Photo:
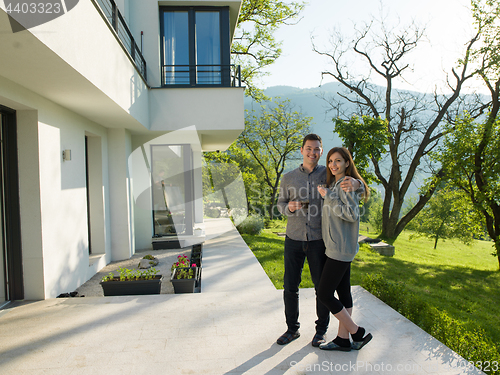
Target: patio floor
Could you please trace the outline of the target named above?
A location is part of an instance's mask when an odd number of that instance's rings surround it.
[[[202,292],[193,294],[165,294],[146,296],[63,298],[32,302],[16,302],[0,312],[0,371],[2,375],[19,374],[254,374],[390,374],[482,374],[479,370],[465,366],[462,358],[385,304],[360,287],[353,287],[354,308],[353,319],[373,334],[373,340],[360,351],[342,352],[327,352],[311,346],[311,340],[314,334],[315,306],[313,289],[301,289],[300,294],[301,337],[286,346],[276,345],[276,339],[286,330],[281,290],[276,290],[259,264],[228,219],[218,219],[206,221],[207,242],[203,246]],[[335,338],[338,323],[332,318],[328,338]]]

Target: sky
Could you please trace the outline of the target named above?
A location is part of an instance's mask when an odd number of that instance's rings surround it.
[[[406,81],[395,82],[394,87],[401,89],[408,89],[424,92],[431,92],[436,88],[445,91],[446,72],[451,74],[451,70],[465,50],[465,45],[473,34],[473,28],[469,10],[470,0],[421,0],[417,1],[401,0],[309,0],[302,14],[302,19],[295,25],[281,27],[275,34],[276,38],[282,41],[282,55],[267,71],[270,75],[262,79],[260,86],[264,88],[282,85],[304,88],[318,87],[322,83],[332,82],[334,78],[321,78],[321,72],[332,69],[331,60],[312,51],[311,36],[319,50],[331,51],[330,36],[335,29],[346,37],[352,38],[355,25],[361,26],[374,18],[381,19],[381,14],[391,27],[405,27],[413,21],[421,27],[425,27],[425,36],[408,61],[412,70],[405,73]],[[353,61],[350,68],[363,73],[364,66]],[[477,83],[471,82],[468,92],[478,87]],[[376,76],[372,76],[373,83],[383,83]]]

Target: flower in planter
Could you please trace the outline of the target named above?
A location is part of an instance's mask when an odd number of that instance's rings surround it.
[[[188,279],[196,277],[196,269],[197,265],[195,263],[191,264],[189,258],[185,255],[179,255],[177,261],[172,264],[171,270],[173,274],[173,279]],[[177,269],[177,271],[174,275],[174,269]]]
[[[191,279],[195,277],[196,275],[196,267],[194,266],[187,268],[178,268],[174,276],[174,279]]]
[[[171,268],[172,272],[175,268],[188,267],[189,267],[190,263],[189,258],[185,255],[179,255],[177,261],[178,262],[174,262]]]

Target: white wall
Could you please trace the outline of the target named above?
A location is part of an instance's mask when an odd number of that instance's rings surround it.
[[[129,20],[129,25],[135,40],[140,46],[141,36],[141,30],[143,33],[143,56],[147,62],[147,73],[149,86],[153,87],[157,87],[161,86],[160,66],[160,35],[159,8],[157,0],[142,0],[138,1],[134,0],[130,5]]]
[[[140,76],[103,19],[97,12],[91,1],[80,1],[77,6],[65,15],[31,30],[33,34],[41,41],[60,56],[68,64],[86,78],[101,91],[111,98],[125,110],[129,111],[135,118],[147,128],[149,124],[149,119],[147,87]],[[122,1],[124,8],[126,2]]]
[[[236,131],[240,132],[244,130],[244,88],[232,88],[176,88],[151,90],[150,94],[151,130],[159,131],[166,130],[176,130],[195,125],[198,131],[212,130],[221,131]]]
[[[25,298],[30,300],[56,297],[59,293],[72,291],[87,280],[89,263],[88,247],[84,141],[85,132],[89,132],[101,138],[103,166],[107,165],[107,133],[106,129],[31,92],[0,76],[0,103],[17,110],[18,127],[21,223],[23,255]],[[103,213],[104,217],[109,217],[107,168],[102,169]],[[62,161],[62,153],[63,149],[71,149],[72,161]],[[104,244],[104,252],[110,252],[109,242]],[[109,223],[106,222],[104,231],[109,233]]]

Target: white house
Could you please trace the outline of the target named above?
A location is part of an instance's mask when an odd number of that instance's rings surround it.
[[[1,131],[0,156],[0,306],[7,301],[22,299],[31,300],[53,298],[64,292],[73,291],[109,262],[129,258],[136,250],[201,241],[203,233],[202,180],[201,175],[202,151],[225,150],[244,128],[243,89],[238,76],[238,69],[230,64],[230,46],[241,4],[241,0],[94,0],[44,1],[45,7],[26,8],[21,1],[0,1],[0,109]],[[49,4],[53,14],[48,15]]]

